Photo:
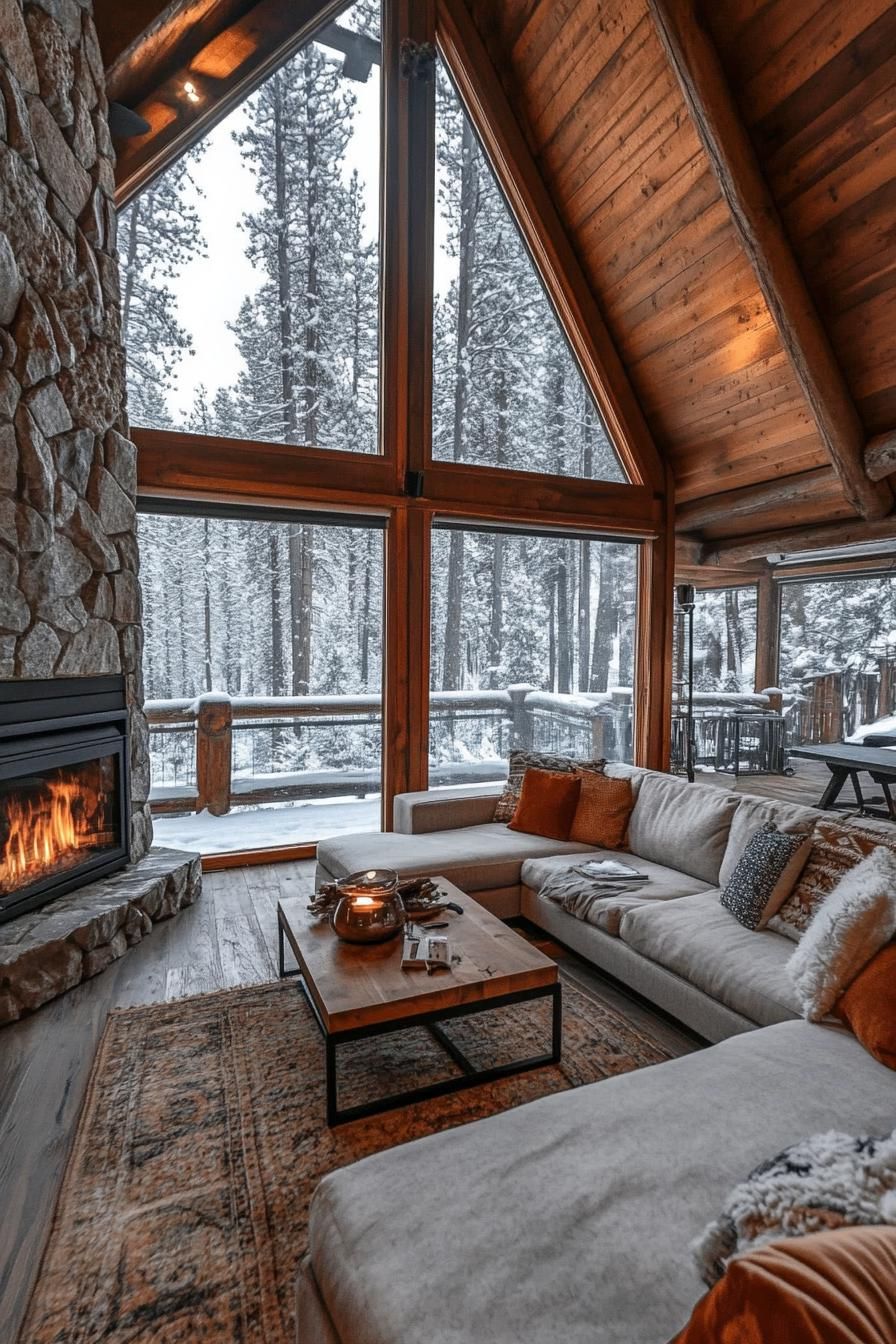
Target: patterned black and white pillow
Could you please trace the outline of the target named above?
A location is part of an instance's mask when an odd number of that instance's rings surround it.
[[[495,822],[507,822],[512,819],[520,797],[524,775],[528,769],[533,768],[558,772],[587,771],[604,774],[605,758],[589,760],[576,760],[566,756],[517,750],[510,753],[508,775],[502,794],[497,800],[494,818]]]
[[[750,840],[729,881],[720,896],[721,903],[749,930],[762,929],[776,913],[792,891],[811,852],[812,842],[810,836],[786,834],[779,831],[773,822],[768,822]]]

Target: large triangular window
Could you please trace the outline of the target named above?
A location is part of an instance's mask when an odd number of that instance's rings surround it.
[[[491,167],[446,70],[440,65],[437,78],[436,111],[437,205],[435,227],[434,297],[433,454],[435,460],[625,483],[627,477]]]
[[[356,0],[288,59],[184,157],[167,169],[121,214],[119,232],[130,417],[133,425],[370,453],[378,451],[378,380],[380,160],[380,17],[378,0]],[[192,97],[211,97],[197,80]]]

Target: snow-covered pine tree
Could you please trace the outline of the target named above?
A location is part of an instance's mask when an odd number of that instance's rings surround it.
[[[127,350],[129,418],[133,424],[164,428],[172,425],[166,397],[176,384],[178,365],[192,349],[190,338],[178,317],[174,285],[185,264],[205,250],[198,213],[193,202],[197,189],[190,170],[202,153],[201,145],[176,162],[119,214],[118,241],[122,296],[122,338]]]

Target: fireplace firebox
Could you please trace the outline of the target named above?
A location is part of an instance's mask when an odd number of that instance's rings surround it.
[[[126,865],[129,855],[128,720],[123,676],[105,676],[0,682],[0,924]]]

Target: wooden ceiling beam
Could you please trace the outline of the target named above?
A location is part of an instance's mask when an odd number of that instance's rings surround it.
[[[696,532],[708,526],[761,513],[771,509],[796,504],[816,496],[837,483],[837,477],[831,468],[821,467],[760,484],[722,492],[676,506],[675,532],[685,533]]]
[[[438,39],[456,84],[549,294],[571,347],[600,408],[608,430],[634,483],[645,483],[661,494],[666,486],[665,466],[595,297],[505,91],[502,82],[464,0],[439,0],[437,7]]]
[[[758,558],[827,549],[878,541],[896,539],[896,514],[886,518],[874,520],[858,520],[815,525],[759,534],[734,541],[703,546],[701,564],[731,569]]]
[[[880,480],[896,472],[896,431],[871,437],[867,445],[864,458],[866,473],[873,480]]]
[[[132,107],[148,96],[176,70],[184,65],[212,39],[251,10],[256,0],[173,0],[163,5],[157,0],[141,0],[135,4],[122,5],[112,0],[97,0],[95,14],[98,36],[106,70],[107,89],[110,97]]]
[[[726,81],[719,57],[695,0],[647,0],[655,24],[743,246],[749,258],[785,350],[850,504],[863,518],[874,519],[887,515],[893,504],[892,492],[886,482],[869,480],[864,467],[865,431],[843,375],[787,238],[752,145]]]
[[[151,124],[148,134],[118,142],[116,199],[119,209],[175,159],[205,135],[301,45],[309,40],[344,7],[344,0],[257,0],[249,6],[242,0],[220,0],[201,23],[196,24],[194,35],[169,33],[163,45],[167,55],[158,57],[152,77],[145,73],[139,46],[126,53],[128,74],[123,67],[111,86],[111,96],[138,112]],[[188,81],[196,91],[192,101],[184,89]],[[195,0],[198,8],[208,8],[204,0]],[[157,40],[151,32],[147,41]]]

